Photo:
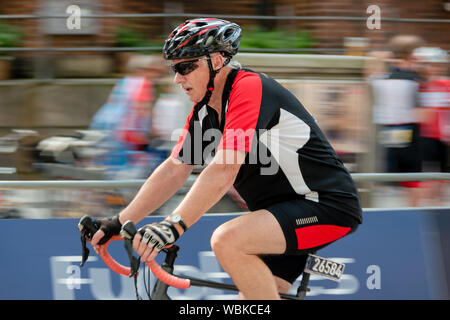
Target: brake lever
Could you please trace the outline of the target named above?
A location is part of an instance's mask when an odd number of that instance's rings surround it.
[[[131,221],[126,221],[122,227],[120,234],[124,239],[124,245],[127,252],[130,263],[130,267],[131,271],[130,272],[129,277],[133,277],[137,275],[140,263],[140,257],[138,258],[134,257],[132,253],[132,242],[134,237],[137,232],[136,228],[133,222]]]
[[[137,232],[136,228],[133,222],[129,220],[123,224],[123,225],[120,232],[121,236],[125,239],[132,240]]]
[[[90,251],[87,247],[86,242],[86,238],[83,232],[82,232],[81,236],[82,250],[82,259],[80,265],[80,267],[83,267],[89,256],[90,252]]]
[[[99,228],[101,226],[92,220],[92,218],[87,215],[84,215],[80,220],[78,224],[78,228],[81,233],[82,255],[82,260],[80,264],[80,267],[82,267],[88,259],[90,252],[86,244],[86,238],[91,239],[92,237]]]

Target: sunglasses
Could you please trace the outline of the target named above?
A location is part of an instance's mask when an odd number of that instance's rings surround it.
[[[188,74],[197,69],[199,65],[195,63],[198,62],[198,61],[208,59],[203,57],[193,60],[191,60],[178,63],[170,66],[174,73],[178,73],[183,76]]]

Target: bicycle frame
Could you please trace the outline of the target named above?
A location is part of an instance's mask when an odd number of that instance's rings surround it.
[[[206,287],[218,289],[234,291],[238,292],[239,290],[235,285],[206,280],[190,277],[181,277],[173,274],[174,265],[179,247],[173,244],[171,247],[161,250],[167,254],[164,261],[160,267],[155,261],[147,262],[147,266],[153,273],[157,279],[150,297],[153,300],[169,300],[170,298],[167,294],[167,289],[171,286],[181,289],[186,289],[191,286]],[[112,241],[123,240],[122,236],[114,236],[106,243],[100,247],[99,253],[104,262],[115,272],[126,276],[130,276],[132,272],[130,267],[126,267],[117,262],[107,251],[108,244]],[[292,300],[304,300],[308,291],[309,273],[304,272],[300,285],[297,291],[297,295],[280,294],[280,298]]]
[[[189,280],[191,286],[206,287],[217,289],[221,289],[226,290],[239,292],[239,290],[236,286],[232,284],[228,284],[207,280],[200,279],[191,277],[182,277]],[[282,294],[280,292],[280,297],[284,299],[295,300],[303,300],[306,296],[306,292],[310,290],[307,288],[309,280],[309,273],[304,273],[299,287],[296,295]],[[161,267],[164,270],[169,273],[173,274],[174,267],[174,263],[177,256],[177,253],[180,248],[174,245],[169,248],[162,251],[166,252],[166,257]],[[153,291],[151,298],[157,300],[160,298],[166,298],[170,299],[167,295],[167,290],[169,285],[163,282],[158,278]]]

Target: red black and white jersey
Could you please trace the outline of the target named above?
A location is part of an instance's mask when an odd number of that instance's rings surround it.
[[[422,136],[444,141],[450,141],[450,79],[433,79],[422,84],[420,88],[420,99],[421,105],[426,113],[420,127]]]
[[[419,122],[414,110],[419,106],[418,101],[419,75],[411,70],[397,67],[391,67],[389,72],[379,76],[374,77],[370,79],[370,84],[373,97],[373,112],[374,123],[381,125],[395,125],[414,124]]]
[[[234,183],[235,188],[246,202],[248,207],[252,211],[265,208],[273,204],[294,199],[303,198],[329,206],[354,217],[362,222],[360,201],[353,180],[313,118],[293,94],[273,79],[265,75],[245,69],[231,71],[224,88],[221,123],[216,111],[209,106],[196,104],[189,115],[185,127],[171,156],[177,158],[185,163],[205,165],[210,160],[218,149],[227,149],[240,150],[247,153],[246,160],[242,165]]]

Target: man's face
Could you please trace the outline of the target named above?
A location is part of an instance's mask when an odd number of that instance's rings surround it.
[[[207,86],[209,79],[209,68],[205,57],[199,57],[201,58],[189,59],[178,59],[172,60],[172,66],[177,70],[173,81],[176,84],[182,85],[181,86],[192,102],[197,103],[202,100],[206,93]]]

